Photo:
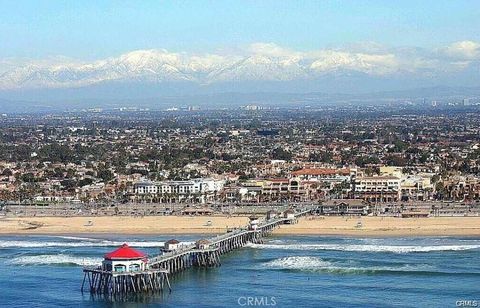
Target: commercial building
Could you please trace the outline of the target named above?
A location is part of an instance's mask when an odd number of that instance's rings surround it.
[[[401,180],[397,177],[389,176],[372,176],[368,177],[360,177],[355,180],[354,190],[354,194],[355,198],[362,199],[366,201],[375,202],[389,202],[398,201],[400,197],[400,184]]]
[[[223,180],[217,180],[209,178],[200,178],[184,181],[171,181],[149,182],[139,182],[134,184],[133,188],[133,192],[136,197],[143,201],[174,202],[179,202],[183,201],[204,203],[212,200],[219,192],[223,190],[224,182]]]

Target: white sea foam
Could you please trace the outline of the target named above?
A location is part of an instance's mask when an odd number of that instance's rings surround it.
[[[22,256],[14,258],[7,262],[11,264],[24,266],[29,265],[50,265],[54,264],[59,265],[77,265],[81,266],[85,265],[88,266],[93,265],[97,265],[101,264],[102,258],[84,257],[79,257],[70,255],[62,254],[56,254],[54,255],[42,255]]]
[[[126,242],[120,241],[107,241],[109,240],[93,241],[90,240],[86,241],[21,241],[7,240],[5,241],[0,241],[0,248],[26,248],[49,247],[113,247],[121,245]],[[127,241],[128,244],[133,247],[164,247],[164,241],[159,242],[153,241],[145,242],[141,241],[129,242]]]
[[[480,245],[440,245],[432,246],[398,245],[369,245],[347,244],[287,244],[283,245],[271,244],[253,244],[251,243],[246,246],[253,248],[264,249],[293,250],[331,250],[357,252],[380,252],[403,253],[422,252],[445,251],[459,251],[476,249],[480,249]]]
[[[285,242],[284,240],[278,239],[275,239],[267,241],[271,244],[284,244]]]
[[[74,236],[52,236],[50,237],[65,239],[69,240],[86,241],[101,241],[101,239],[95,238],[80,237]]]
[[[266,263],[265,264],[266,267],[274,268],[289,269],[295,269],[300,270],[305,269],[326,268],[334,266],[331,262],[325,261],[320,258],[308,256],[294,256],[292,257],[288,257],[276,259]]]
[[[387,272],[435,272],[435,267],[427,264],[421,264],[409,265],[407,264],[399,266],[361,266],[359,265],[355,266],[348,262],[330,262],[317,257],[307,256],[293,256],[289,257],[281,258],[270,261],[263,265],[268,268],[294,270],[316,272],[343,273],[364,273]]]

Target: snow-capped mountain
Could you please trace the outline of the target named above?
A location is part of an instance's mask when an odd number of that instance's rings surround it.
[[[0,90],[29,89],[72,88],[118,81],[125,82],[147,82],[151,83],[182,82],[189,82],[201,85],[209,85],[225,82],[277,81],[293,81],[312,80],[326,76],[349,73],[362,74],[373,77],[393,77],[422,74],[430,78],[443,74],[463,70],[472,63],[476,63],[476,58],[458,59],[439,52],[431,53],[400,52],[393,50],[380,50],[372,52],[360,52],[333,50],[321,50],[309,52],[301,52],[285,49],[274,44],[257,43],[250,46],[249,51],[230,54],[213,54],[193,55],[185,53],[173,53],[162,49],[133,51],[119,56],[91,62],[68,61],[65,57],[60,61],[32,61],[16,65],[0,61],[0,86]]]
[[[111,81],[146,81],[153,82],[176,81],[188,81],[203,84],[230,81],[280,81],[304,79],[345,67],[350,69],[369,70],[369,65],[364,63],[364,59],[356,66],[355,59],[348,61],[343,55],[343,62],[337,61],[338,56],[328,57],[323,56],[316,58],[298,54],[286,55],[254,54],[226,56],[209,54],[202,56],[190,56],[185,54],[171,53],[164,50],[141,50],[128,53],[115,58],[110,58],[89,63],[71,63],[49,65],[30,64],[14,68],[0,75],[0,89],[77,87]]]
[[[308,77],[309,71],[308,65],[301,63],[301,59],[293,57],[275,57],[262,55],[234,56],[207,55],[203,56],[189,56],[182,54],[169,53],[164,50],[142,50],[128,53],[116,58],[111,58],[91,63],[55,65],[51,66],[41,66],[34,64],[19,67],[0,75],[0,88],[6,89],[48,87],[72,87],[88,85],[108,81],[151,81],[155,82],[170,81],[190,81],[202,84],[207,84],[218,81],[249,80],[288,80]]]

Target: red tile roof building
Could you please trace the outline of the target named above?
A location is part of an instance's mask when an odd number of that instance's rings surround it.
[[[121,247],[105,255],[104,258],[107,260],[120,260],[137,259],[141,259],[146,257],[147,256],[143,253],[130,247],[126,244],[123,244]]]

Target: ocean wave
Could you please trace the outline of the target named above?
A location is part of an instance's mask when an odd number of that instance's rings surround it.
[[[120,246],[126,242],[133,247],[147,248],[148,247],[164,247],[164,241],[158,242],[153,241],[149,242],[135,241],[136,242],[120,241],[107,241],[109,240],[94,241],[88,240],[90,241],[20,241],[9,240],[5,241],[0,241],[0,248],[30,248],[53,247],[113,247]]]
[[[267,241],[271,244],[282,244],[286,243],[286,241],[281,239],[275,239]]]
[[[78,257],[70,255],[62,254],[56,254],[54,255],[42,255],[22,256],[14,258],[8,261],[9,264],[25,266],[28,265],[63,265],[86,266],[97,265],[101,264],[102,258],[84,257]]]
[[[74,236],[49,236],[55,238],[59,238],[69,240],[86,241],[90,241],[95,242],[102,241],[101,239],[95,238],[80,237]]]
[[[385,272],[398,273],[441,273],[437,271],[435,267],[427,264],[420,264],[410,265],[406,264],[398,266],[354,266],[350,263],[333,262],[324,260],[318,257],[306,256],[293,256],[276,259],[263,264],[267,268],[285,270],[293,270],[313,272],[320,272],[344,274],[369,274]]]
[[[333,266],[333,263],[328,261],[323,260],[317,257],[303,256],[295,256],[289,257],[279,258],[268,262],[264,264],[267,267],[273,268],[290,269],[300,269],[298,270],[304,269],[325,268]]]
[[[288,244],[284,245],[270,244],[257,244],[249,243],[246,247],[261,249],[295,250],[331,250],[355,252],[380,252],[401,253],[424,252],[447,251],[462,251],[466,250],[479,249],[480,245],[438,245],[434,246],[396,245],[375,245],[353,244]]]

